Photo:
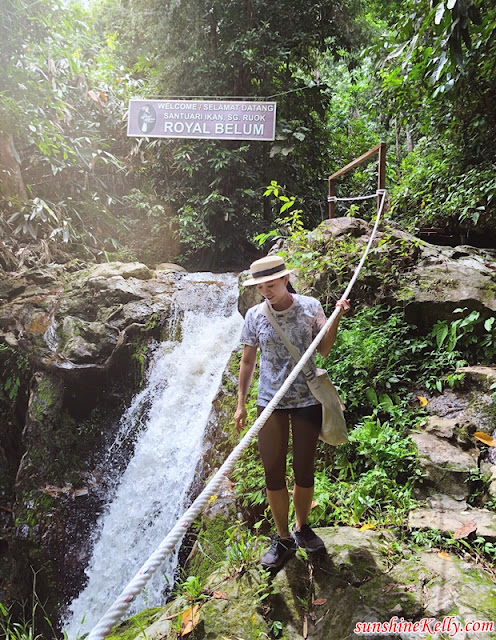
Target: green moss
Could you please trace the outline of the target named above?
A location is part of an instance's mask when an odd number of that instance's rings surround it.
[[[171,311],[169,321],[164,323],[160,330],[160,335],[159,337],[160,341],[181,342],[182,340],[182,323],[184,315],[184,312],[180,311],[176,316],[176,312]]]
[[[149,345],[144,341],[142,337],[137,337],[132,344],[132,358],[136,364],[136,370],[135,377],[138,388],[143,388],[145,379],[146,363],[146,358],[148,353]]]
[[[202,583],[203,583],[225,558],[226,552],[226,530],[233,522],[221,514],[218,514],[212,518],[203,518],[201,524],[201,528],[198,534],[195,551],[188,567],[189,573],[198,577]]]
[[[15,521],[16,527],[28,527],[29,531],[28,538],[36,539],[39,525],[46,523],[50,523],[54,512],[61,512],[61,505],[59,499],[53,496],[38,490],[30,491],[24,490],[16,512],[16,519]]]
[[[144,332],[149,332],[156,328],[159,324],[159,319],[160,321],[159,315],[156,313],[152,313],[145,326],[142,330]]]
[[[35,400],[31,404],[31,414],[34,420],[41,421],[56,414],[61,404],[61,394],[60,385],[50,377],[43,377],[39,383],[36,390]]]
[[[133,640],[149,626],[155,622],[163,611],[163,608],[153,608],[151,609],[147,609],[128,619],[118,625],[112,629],[111,633],[107,636],[107,640]]]
[[[486,282],[482,287],[483,291],[488,293],[493,299],[496,295],[496,283],[495,283],[491,281],[490,282]]]

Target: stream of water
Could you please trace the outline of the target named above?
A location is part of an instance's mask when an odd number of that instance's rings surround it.
[[[138,394],[122,419],[115,447],[139,424],[139,433],[133,456],[122,476],[112,500],[107,506],[96,527],[92,559],[86,571],[87,585],[69,606],[64,625],[71,640],[91,629],[170,530],[187,506],[188,493],[194,479],[196,465],[202,453],[204,432],[221,377],[232,351],[239,342],[242,320],[237,310],[237,278],[231,274],[198,273],[181,276],[175,295],[175,301],[178,312],[169,325],[170,340],[160,343],[155,349],[145,388]],[[129,616],[143,608],[164,605],[164,591],[172,584],[177,564],[178,549],[163,564],[133,604]],[[180,340],[173,339],[179,333]]]

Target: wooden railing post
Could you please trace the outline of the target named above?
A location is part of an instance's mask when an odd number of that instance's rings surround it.
[[[333,174],[328,179],[328,185],[329,218],[335,218],[335,200],[333,199],[335,196],[335,180],[357,166],[361,164],[372,156],[377,153],[379,154],[378,183],[378,189],[385,189],[386,167],[386,143],[379,143],[369,150]],[[379,208],[381,199],[378,195],[378,210]]]
[[[381,143],[379,150],[378,175],[378,190],[384,190],[386,182],[386,143]],[[377,195],[377,212],[379,212],[382,195]]]
[[[335,195],[335,189],[334,180],[330,179],[329,178],[328,194],[329,198],[328,202],[329,214],[329,218],[331,219],[335,217],[335,207],[336,203],[334,199]]]

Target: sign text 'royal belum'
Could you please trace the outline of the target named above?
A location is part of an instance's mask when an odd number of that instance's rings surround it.
[[[197,100],[148,100],[132,99],[129,103],[128,126],[128,136],[146,137],[216,139],[249,140],[275,140],[276,102]]]

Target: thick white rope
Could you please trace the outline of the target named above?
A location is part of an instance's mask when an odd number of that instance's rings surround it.
[[[368,199],[375,198],[384,190],[378,190],[376,193],[368,195],[360,196],[345,197],[329,196],[327,197],[328,202],[349,201],[360,200],[364,200]]]
[[[198,515],[202,512],[211,497],[217,493],[225,480],[232,472],[236,463],[263,426],[316,349],[324,335],[339,313],[337,307],[301,358],[284,383],[211,480],[149,558],[88,635],[86,640],[102,640],[122,617],[137,596],[168,554],[172,552],[178,542]],[[372,245],[382,213],[386,196],[386,190],[378,190],[377,194],[382,196],[375,223],[368,243],[352,278],[342,297],[347,298],[357,278]]]

